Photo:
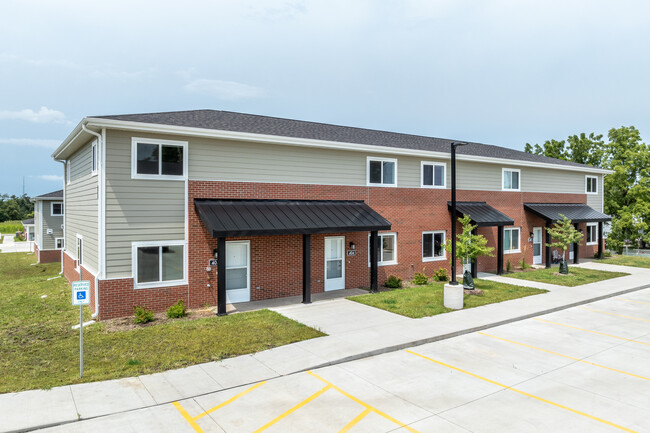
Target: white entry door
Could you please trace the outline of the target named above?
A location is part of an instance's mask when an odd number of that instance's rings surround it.
[[[325,237],[325,282],[324,287],[325,291],[337,290],[345,288],[345,270],[344,251],[345,237]]]
[[[533,264],[542,264],[542,227],[534,227],[533,230]]]
[[[570,260],[572,261],[574,258],[574,243],[570,244],[570,248],[569,259]]]
[[[250,241],[228,241],[226,245],[226,303],[250,302]]]

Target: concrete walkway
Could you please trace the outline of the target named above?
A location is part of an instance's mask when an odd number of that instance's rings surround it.
[[[13,235],[0,235],[3,237],[3,241],[0,245],[0,252],[3,253],[26,252],[33,252],[33,242],[23,241],[25,242],[15,242]]]
[[[22,431],[154,406],[324,366],[331,365],[440,340],[539,315],[650,286],[650,269],[644,269],[594,263],[586,263],[578,266],[587,268],[627,272],[632,275],[572,288],[548,285],[549,293],[418,319],[411,319],[343,299],[324,300],[307,305],[297,304],[270,308],[284,315],[326,332],[328,336],[296,343],[249,355],[139,377],[58,387],[48,391],[38,390],[0,395],[1,431]],[[534,282],[488,275],[486,279],[494,279],[515,285],[538,286]]]

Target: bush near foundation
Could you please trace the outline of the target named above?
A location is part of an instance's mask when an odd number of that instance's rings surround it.
[[[388,279],[386,281],[384,285],[389,288],[401,288],[402,286],[402,279],[394,275],[390,275]]]
[[[435,280],[445,282],[449,280],[448,271],[444,268],[440,268],[436,271],[434,271],[434,275],[433,276]]]
[[[154,312],[151,310],[149,310],[142,306],[134,306],[134,319],[135,323],[140,324],[149,323],[147,322],[153,321],[154,317]]]
[[[414,285],[424,285],[428,283],[428,277],[423,273],[425,272],[416,272],[412,281]]]
[[[186,316],[186,308],[182,299],[179,299],[175,304],[169,307],[166,311],[167,317],[170,318],[181,318]]]

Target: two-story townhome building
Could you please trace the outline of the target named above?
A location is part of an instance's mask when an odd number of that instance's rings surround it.
[[[408,279],[424,269],[429,274],[441,267],[449,269],[449,259],[443,246],[450,235],[450,140],[214,110],[86,117],[52,154],[65,164],[65,229],[64,271],[68,280],[91,279],[93,311],[100,319],[132,314],[134,304],[161,311],[181,298],[192,308],[209,303],[223,313],[227,304],[303,294],[303,302],[309,302],[311,293],[357,287],[375,287],[392,274]],[[458,148],[457,163],[458,213],[469,215],[496,251],[494,257],[480,257],[473,268],[500,273],[509,260],[514,266],[522,257],[529,263],[551,265],[555,254],[546,245],[546,228],[565,213],[586,236],[582,243],[573,247],[573,260],[603,251],[602,222],[610,220],[603,212],[603,169],[484,144],[470,143]]]
[[[27,240],[34,240],[34,251],[39,263],[61,262],[62,252],[65,244],[64,239],[64,211],[63,190],[58,190],[34,197],[34,217],[31,228],[28,223],[25,228],[30,230]]]

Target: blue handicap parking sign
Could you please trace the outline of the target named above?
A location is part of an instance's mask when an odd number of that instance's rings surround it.
[[[73,293],[72,300],[73,305],[88,305],[90,302],[89,296],[90,296],[90,281],[76,281],[72,283],[72,289]]]

